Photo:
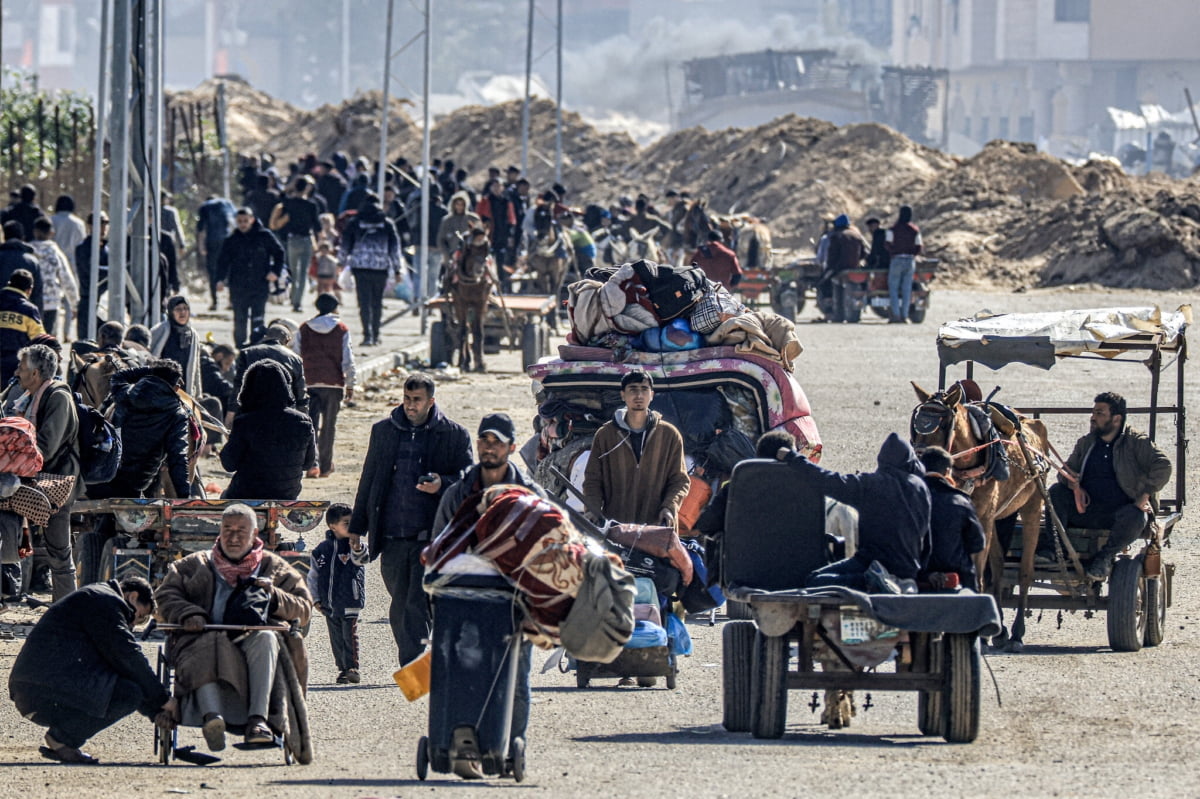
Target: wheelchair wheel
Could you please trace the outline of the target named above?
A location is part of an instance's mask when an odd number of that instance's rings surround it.
[[[173,756],[177,739],[177,734],[175,730],[166,730],[154,725],[154,753],[157,757],[160,764],[165,766],[169,764]],[[159,646],[156,665],[156,674],[163,687],[170,693],[172,689],[173,674],[167,660],[164,646]]]

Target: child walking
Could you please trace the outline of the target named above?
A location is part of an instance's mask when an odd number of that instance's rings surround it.
[[[336,682],[340,684],[360,683],[359,661],[358,618],[365,603],[365,565],[368,560],[367,542],[359,536],[350,534],[349,527],[352,510],[347,504],[335,503],[330,505],[326,515],[327,530],[326,539],[313,550],[307,581],[316,608],[325,616],[336,666],[339,671]]]

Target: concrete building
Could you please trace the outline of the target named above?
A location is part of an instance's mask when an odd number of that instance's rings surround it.
[[[1196,0],[964,0],[893,0],[892,60],[896,65],[940,67],[950,69],[949,147],[956,152],[971,153],[993,138],[1035,142],[1056,156],[1080,157],[1094,150],[1111,151],[1113,124],[1107,108],[1137,109],[1142,105],[1159,104],[1171,110],[1183,109],[1185,87],[1200,91],[1200,20]]]

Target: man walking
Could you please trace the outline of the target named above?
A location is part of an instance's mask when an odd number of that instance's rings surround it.
[[[208,278],[211,298],[210,311],[217,311],[217,295],[219,288],[219,261],[223,245],[233,229],[235,222],[235,211],[231,201],[222,197],[210,196],[197,210],[197,245],[199,256],[203,260]]]
[[[242,208],[236,214],[236,229],[221,246],[216,269],[216,291],[228,286],[233,307],[233,331],[235,343],[240,347],[245,346],[251,332],[262,324],[271,286],[279,279],[285,264],[285,252],[275,237],[255,216],[250,208]]]
[[[302,312],[301,306],[308,280],[308,268],[313,254],[315,237],[321,233],[318,205],[311,198],[316,182],[306,174],[296,179],[292,189],[277,207],[276,213],[284,217],[277,220],[272,216],[273,223],[280,224],[279,228],[287,253],[287,265],[291,281],[292,312]]]
[[[654,396],[652,377],[646,371],[636,370],[622,376],[621,397],[626,405],[597,431],[586,468],[583,489],[587,507],[603,514],[606,519],[627,523],[675,525],[679,508],[688,491],[690,483],[684,460],[683,440],[678,430],[649,408]]]
[[[913,210],[908,206],[901,206],[896,224],[886,232],[886,247],[890,257],[888,280],[890,307],[890,323],[906,324],[910,304],[913,278],[916,257],[921,254],[923,247],[922,237],[919,228],[911,222]]]
[[[442,494],[461,471],[471,464],[470,439],[466,429],[443,414],[434,399],[435,383],[427,374],[413,373],[404,382],[402,405],[372,428],[349,527],[352,535],[367,535],[372,560],[380,558],[382,575],[391,599],[389,619],[402,665],[421,655],[430,632],[430,610],[422,585],[424,570],[419,555],[432,536],[435,517]]]
[[[293,347],[300,355],[303,362],[304,377],[309,397],[309,412],[317,437],[318,459],[318,473],[312,476],[326,477],[334,471],[333,454],[338,414],[343,399],[352,399],[356,380],[356,373],[349,329],[337,314],[339,304],[335,295],[327,293],[318,296],[316,302],[318,315],[300,326]]]

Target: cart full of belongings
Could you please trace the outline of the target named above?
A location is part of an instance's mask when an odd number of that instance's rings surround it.
[[[5,598],[18,597],[24,593],[22,563],[34,555],[30,526],[45,526],[51,516],[67,502],[73,492],[76,477],[43,473],[43,457],[38,449],[34,424],[22,417],[0,417],[0,584],[0,594]]]
[[[695,268],[668,267],[641,261],[613,268],[588,270],[588,277],[569,286],[571,331],[557,358],[542,360],[528,368],[539,413],[534,422],[537,435],[522,448],[522,456],[540,485],[574,511],[583,512],[582,502],[568,496],[567,483],[581,489],[593,435],[621,407],[620,378],[639,369],[653,376],[655,393],[651,408],[681,431],[692,486],[679,513],[679,533],[686,543],[703,508],[737,462],[754,455],[754,441],[766,431],[785,430],[795,437],[798,449],[813,461],[819,460],[822,444],[805,395],[793,374],[796,358],[802,350],[791,321],[768,311],[750,312],[721,285],[710,282]],[[658,599],[664,606],[676,593],[693,591],[690,578],[664,587],[659,563]],[[701,564],[703,547],[693,540],[689,552]],[[684,603],[690,613],[701,605]]]
[[[634,632],[634,580],[618,558],[584,537],[555,504],[521,486],[497,485],[467,499],[451,521],[421,554],[426,567],[425,586],[433,601],[429,733],[418,744],[418,775],[424,779],[428,769],[468,777],[498,775],[524,779],[524,740],[511,734],[515,686],[528,680],[528,662],[519,657],[522,639],[546,650],[561,647],[574,657],[599,662],[613,661]]]

